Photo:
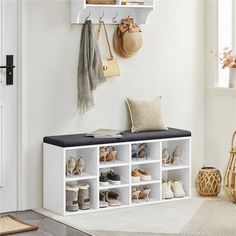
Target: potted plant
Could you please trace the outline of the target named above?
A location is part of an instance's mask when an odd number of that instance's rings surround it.
[[[229,68],[229,88],[236,88],[236,57],[233,53],[233,50],[228,48],[225,48],[220,55],[220,57],[219,58],[223,69],[225,68]]]

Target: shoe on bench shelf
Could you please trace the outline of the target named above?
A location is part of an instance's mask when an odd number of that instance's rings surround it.
[[[185,196],[185,190],[184,192],[182,181],[178,180],[173,180],[175,181],[171,181],[171,188],[173,192],[175,198],[180,198]]]
[[[169,181],[164,181],[163,179],[162,188],[162,199],[172,199],[174,198],[174,194],[171,188],[171,182]]]
[[[109,206],[120,206],[121,204],[120,198],[120,194],[118,192],[112,191],[107,191],[105,194],[106,198],[106,202],[107,201]]]
[[[115,159],[118,152],[115,148],[114,146],[109,146],[105,147],[102,147],[100,148],[99,157],[100,155],[99,159],[100,161],[104,161],[106,164],[107,160],[109,163],[109,161],[113,161],[115,164]]]
[[[77,185],[72,186],[68,184],[66,186],[66,211],[73,212],[77,211],[79,210],[78,199],[79,186]]]
[[[67,176],[71,176],[75,174],[76,164],[76,159],[74,157],[70,157],[66,164],[66,174]]]
[[[135,170],[137,174],[138,175],[139,175],[141,180],[144,181],[148,181],[152,180],[151,174],[146,170],[139,168],[135,169]]]
[[[106,197],[104,192],[100,191],[99,194],[99,208],[106,208],[108,206],[108,202],[106,202]]]
[[[131,175],[132,183],[136,183],[141,181],[141,179],[136,170],[132,170],[131,173]]]
[[[114,170],[111,170],[111,171],[107,173],[107,178],[109,183],[115,185],[121,184],[121,182],[119,174],[116,174]]]
[[[89,188],[90,187],[89,184],[84,183],[80,183],[82,184],[79,184],[78,201],[79,205],[79,209],[81,210],[85,210],[90,209],[90,205]]]
[[[101,172],[100,174],[99,181],[99,185],[102,186],[108,186],[109,184],[107,177],[107,172]]]

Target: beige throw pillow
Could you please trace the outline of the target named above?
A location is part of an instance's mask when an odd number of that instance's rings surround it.
[[[158,97],[153,99],[147,100],[138,100],[130,98],[127,98],[126,100],[129,110],[132,124],[132,128],[131,131],[134,132],[144,131],[161,130],[166,130],[168,129],[165,124],[162,118],[161,109],[161,97]]]

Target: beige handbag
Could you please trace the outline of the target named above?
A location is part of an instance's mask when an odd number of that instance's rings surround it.
[[[99,40],[99,38],[102,26],[103,26],[105,34],[105,36],[107,44],[109,50],[110,58],[106,59],[102,59],[103,72],[105,77],[110,77],[119,76],[120,74],[120,72],[118,64],[116,59],[114,59],[110,45],[106,28],[105,23],[102,21],[101,20],[98,31],[98,35],[97,39]]]

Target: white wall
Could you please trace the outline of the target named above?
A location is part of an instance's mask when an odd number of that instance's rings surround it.
[[[156,9],[150,16],[147,25],[142,26],[144,41],[144,46],[138,55],[128,60],[119,59],[121,74],[120,78],[111,79],[99,87],[94,94],[96,106],[83,116],[77,113],[77,91],[76,78],[78,60],[81,25],[70,26],[70,0],[60,1],[23,1],[23,88],[24,93],[23,108],[24,114],[23,135],[24,139],[23,168],[24,176],[21,188],[23,201],[21,208],[33,208],[42,206],[42,140],[44,136],[59,134],[79,133],[96,129],[100,127],[123,129],[129,128],[127,109],[124,102],[125,97],[148,98],[163,95],[163,112],[168,126],[176,127],[191,130],[193,134],[193,177],[203,162],[204,148],[204,33],[204,2],[199,0],[183,1],[172,0],[168,1],[157,1]],[[114,26],[109,26],[110,37],[114,30]]]
[[[206,79],[206,87],[205,122],[205,165],[214,166],[220,169],[223,177],[227,163],[229,159],[229,153],[231,142],[231,138],[233,133],[236,128],[236,92],[226,89],[218,89],[214,88],[214,84],[216,84],[217,80],[217,59],[210,51],[217,53],[217,6],[217,1],[215,0],[213,1],[206,1],[206,7],[205,11],[206,17],[205,31],[206,47],[205,51],[206,65],[206,71],[205,75]]]

